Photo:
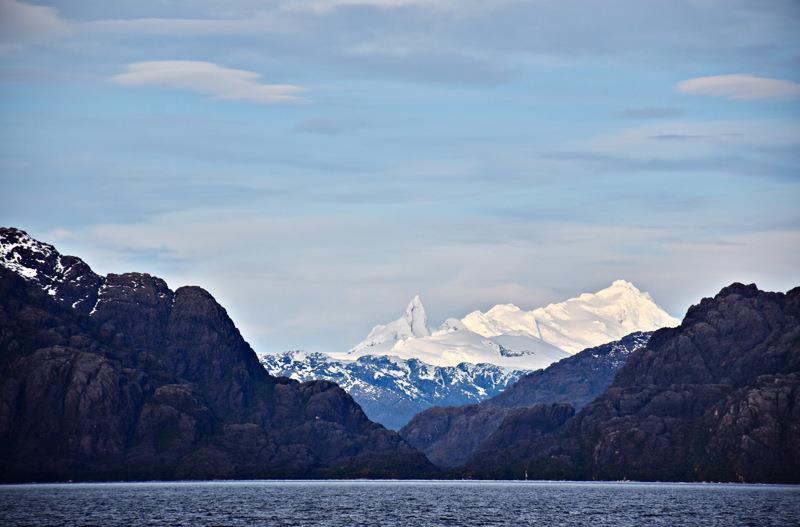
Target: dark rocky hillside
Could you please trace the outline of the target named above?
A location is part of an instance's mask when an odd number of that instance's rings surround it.
[[[443,467],[455,467],[465,463],[478,446],[492,434],[509,415],[518,415],[510,409],[524,408],[541,403],[566,403],[579,410],[604,391],[611,383],[615,375],[632,352],[645,346],[652,333],[636,332],[618,341],[585,350],[571,357],[562,360],[544,369],[528,374],[496,396],[478,404],[453,407],[434,407],[418,414],[399,432],[409,443],[424,452],[432,462]]]
[[[606,391],[554,432],[527,434],[518,432],[536,424],[527,414],[510,415],[472,456],[462,473],[476,477],[522,477],[526,470],[530,478],[567,479],[800,482],[800,287],[783,294],[759,291],[755,285],[732,284],[712,299],[706,298],[690,309],[680,327],[656,331],[645,349],[634,352]]]
[[[434,469],[423,455],[409,446],[395,433],[369,421],[353,399],[333,383],[322,381],[302,383],[268,375],[223,308],[207,292],[197,287],[183,287],[171,292],[163,280],[139,272],[99,277],[77,258],[63,256],[15,229],[1,229],[0,234],[0,460],[0,479],[7,481],[210,478],[319,477],[396,477],[429,475]]]

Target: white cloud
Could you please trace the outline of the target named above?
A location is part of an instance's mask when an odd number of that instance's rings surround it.
[[[200,61],[148,61],[130,64],[126,68],[126,72],[112,77],[111,81],[122,85],[137,86],[152,85],[191,91],[208,95],[217,100],[236,100],[264,104],[287,103],[306,100],[298,94],[305,91],[303,87],[285,84],[263,84],[259,82],[260,74],[251,71],[228,68],[213,63]]]
[[[67,32],[68,26],[66,22],[61,19],[55,9],[48,7],[30,5],[14,0],[0,0],[0,50],[13,49],[63,35]]]
[[[681,82],[676,86],[679,92],[691,94],[725,98],[735,100],[783,99],[788,98],[800,97],[800,84],[790,81],[760,77],[748,74],[732,74],[726,75],[700,77]]]

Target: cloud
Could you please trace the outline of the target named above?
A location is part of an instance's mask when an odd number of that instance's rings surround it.
[[[126,68],[126,72],[112,77],[111,81],[122,85],[137,86],[152,85],[191,91],[208,95],[217,100],[234,100],[265,104],[300,102],[306,99],[298,95],[304,91],[303,87],[285,84],[261,84],[259,80],[260,74],[251,71],[228,68],[213,63],[200,61],[149,61],[130,64]]]
[[[732,74],[728,75],[711,76],[695,78],[680,82],[676,87],[679,92],[690,94],[725,98],[735,100],[786,99],[800,97],[800,84],[790,81],[760,77],[748,74]]]
[[[30,5],[14,0],[0,0],[0,50],[13,49],[63,35],[67,32],[68,26],[66,22],[61,19],[55,9],[48,7]]]

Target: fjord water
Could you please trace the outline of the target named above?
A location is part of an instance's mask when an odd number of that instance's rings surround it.
[[[620,527],[645,525],[762,526],[800,525],[800,486],[763,485],[558,482],[413,481],[218,481],[210,482],[168,482],[16,485],[0,486],[0,525],[101,525],[105,526],[150,525],[228,525],[232,526],[287,525],[338,526],[396,525],[400,526],[479,525],[583,525]]]

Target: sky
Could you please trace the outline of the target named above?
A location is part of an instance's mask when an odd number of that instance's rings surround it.
[[[605,287],[618,278],[632,281],[675,316],[735,280],[782,292],[800,284],[800,2],[773,0],[637,0],[593,2],[570,0],[158,0],[91,0],[30,3],[0,0],[0,224],[21,228],[65,253],[83,257],[98,273],[140,271],[163,277],[173,288],[194,283],[208,289],[227,310],[256,351],[344,351],[361,340],[374,325],[397,318],[413,295],[421,294],[432,323],[504,302],[529,309]]]

